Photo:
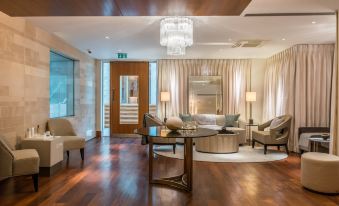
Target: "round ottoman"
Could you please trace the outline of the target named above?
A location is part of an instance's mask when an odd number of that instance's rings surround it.
[[[315,191],[323,193],[339,193],[339,157],[337,156],[321,153],[313,152],[309,152],[302,155],[301,160],[301,183],[304,187],[309,189]]]

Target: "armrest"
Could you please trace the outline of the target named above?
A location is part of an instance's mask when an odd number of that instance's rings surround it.
[[[258,126],[258,130],[260,131],[264,131],[267,127],[269,127],[271,123],[273,120],[270,120]]]
[[[14,157],[12,153],[5,148],[0,145],[0,179],[9,177],[13,175],[13,163]]]

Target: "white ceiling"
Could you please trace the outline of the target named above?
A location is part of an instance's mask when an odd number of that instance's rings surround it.
[[[91,56],[98,59],[115,59],[118,51],[124,52],[128,53],[128,59],[150,59],[183,58],[187,59],[194,58],[266,58],[287,48],[295,44],[314,43],[335,43],[335,32],[336,24],[334,15],[318,16],[261,17],[244,17],[245,14],[254,13],[269,13],[332,12],[339,8],[339,0],[298,0],[297,4],[295,0],[253,0],[243,13],[242,16],[226,17],[192,17],[194,24],[194,45],[186,50],[186,56],[166,56],[166,47],[161,47],[159,43],[159,27],[161,17],[128,17],[27,17],[26,19],[48,31],[57,35],[75,47],[83,51],[92,50]],[[252,39],[265,40],[264,44],[259,48],[230,48],[230,46],[205,46],[198,43],[224,42],[231,41]],[[107,35],[111,39],[105,39]],[[312,24],[313,20],[317,24]]]

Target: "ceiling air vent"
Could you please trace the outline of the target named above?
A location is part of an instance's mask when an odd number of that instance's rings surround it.
[[[240,40],[236,42],[235,42],[232,47],[233,48],[237,48],[241,47],[246,48],[251,48],[258,47],[262,46],[263,41],[261,40]]]

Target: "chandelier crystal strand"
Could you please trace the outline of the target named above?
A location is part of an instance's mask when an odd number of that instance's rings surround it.
[[[186,47],[194,45],[193,44],[193,21],[190,19],[186,17],[169,17],[162,19],[160,25],[160,45],[162,46],[166,46],[167,48],[167,54],[170,55],[185,55]]]

